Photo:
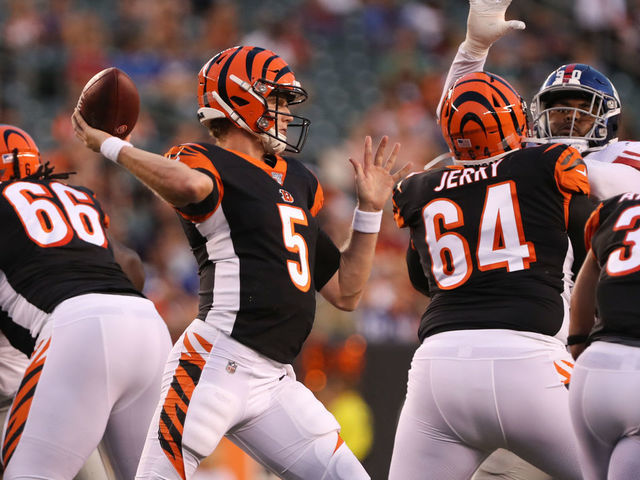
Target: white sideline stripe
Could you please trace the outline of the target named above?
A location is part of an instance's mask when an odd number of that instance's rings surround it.
[[[208,322],[227,334],[231,334],[240,306],[240,266],[239,257],[236,255],[230,233],[230,228],[222,208],[218,208],[213,215],[203,222],[195,225],[199,232],[208,239],[206,246],[208,257],[215,265],[215,273],[213,295],[213,304],[205,319]]]

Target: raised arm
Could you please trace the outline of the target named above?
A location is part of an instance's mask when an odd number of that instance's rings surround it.
[[[364,157],[362,163],[350,158],[355,171],[356,187],[358,202],[351,234],[346,248],[342,251],[339,269],[320,292],[332,305],[343,310],[354,310],[358,304],[371,271],[383,208],[390,195],[395,184],[409,172],[410,165],[406,164],[402,169],[391,175],[391,170],[395,164],[400,145],[396,144],[386,161],[384,155],[388,140],[386,136],[381,141],[374,156],[372,152],[372,140],[368,136],[365,140]]]
[[[175,207],[183,207],[189,204],[196,203],[206,198],[212,191],[214,187],[213,181],[205,174],[190,168],[178,161],[168,159],[160,155],[130,146],[122,146],[112,159],[128,170],[148,187],[162,198]],[[72,117],[75,136],[93,151],[100,152],[105,141],[118,143],[118,139],[103,131],[95,129],[88,125],[76,109]]]
[[[466,39],[461,44],[453,61],[447,76],[437,111],[437,119],[440,115],[440,106],[445,95],[457,79],[466,74],[483,70],[489,49],[494,42],[513,30],[521,30],[525,28],[525,22],[514,20],[505,21],[505,13],[512,0],[469,0],[470,5],[467,23]]]

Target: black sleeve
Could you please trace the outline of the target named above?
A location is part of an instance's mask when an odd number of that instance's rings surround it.
[[[409,278],[414,288],[419,292],[429,297],[430,296],[428,279],[425,277],[420,260],[418,252],[410,244],[406,253],[406,261]]]
[[[188,204],[178,209],[181,212],[189,216],[196,217],[206,215],[215,209],[218,203],[219,195],[218,185],[214,176],[206,170],[201,168],[194,169],[205,174],[206,174],[212,178],[213,184],[213,188],[210,194],[201,201],[197,203]]]
[[[584,229],[587,221],[591,213],[595,208],[597,204],[590,200],[586,195],[574,194],[570,202],[569,209],[568,234],[572,245],[574,260],[572,266],[572,271],[575,279],[580,268],[587,254],[586,247],[584,241]]]
[[[316,291],[320,291],[332,277],[339,268],[341,253],[331,239],[323,230],[319,230],[316,249],[316,254],[314,267],[314,281]]]
[[[35,347],[35,340],[31,335],[29,330],[12,321],[12,319],[6,311],[0,309],[0,329],[5,335],[13,347],[25,354],[28,357],[30,357]]]

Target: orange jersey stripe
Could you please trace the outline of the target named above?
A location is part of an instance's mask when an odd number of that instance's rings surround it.
[[[600,211],[603,207],[603,203],[600,203],[596,209],[592,212],[586,223],[585,228],[585,232],[584,237],[585,245],[587,252],[591,249],[591,241],[593,236],[600,225]]]
[[[559,190],[563,196],[563,202],[565,223],[565,227],[568,227],[569,211],[569,205],[572,195],[576,193],[589,195],[590,189],[586,165],[585,165],[579,152],[572,147],[568,147],[560,155],[556,161],[554,172],[555,179]],[[560,145],[555,144],[544,151],[547,152]]]
[[[287,163],[281,156],[276,156],[276,163],[274,167],[270,167],[266,162],[261,159],[257,159],[238,151],[229,149],[230,152],[244,159],[255,166],[261,169],[271,176],[275,180],[282,185],[287,173]],[[275,179],[280,177],[280,181]]]
[[[399,228],[402,228],[406,226],[406,222],[404,218],[402,216],[400,212],[400,208],[397,205],[394,198],[392,196],[392,205],[394,218]]]
[[[310,210],[311,215],[315,217],[321,209],[324,203],[324,195],[323,190],[319,182],[318,183],[313,204]]]
[[[36,389],[46,358],[46,354],[51,342],[51,338],[49,338],[42,348],[34,353],[33,359],[27,368],[24,375],[17,394],[13,402],[6,431],[2,452],[3,464],[6,467],[20,440],[28,415]]]
[[[222,200],[224,193],[224,186],[220,174],[211,161],[202,151],[198,150],[197,145],[193,144],[182,144],[171,148],[165,155],[168,158],[179,161],[193,169],[199,169],[204,170],[212,174],[215,180],[215,186],[218,192],[218,197],[216,205],[210,212],[205,215],[188,215],[181,211],[177,210],[181,216],[190,221],[201,223],[211,216],[218,208]]]

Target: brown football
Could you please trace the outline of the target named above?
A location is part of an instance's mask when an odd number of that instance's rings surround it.
[[[125,138],[130,134],[136,124],[139,112],[140,103],[138,91],[134,83],[128,75],[116,67],[110,67],[98,73],[88,81],[79,97],[77,107],[85,120],[90,126],[107,132],[120,138]]]

